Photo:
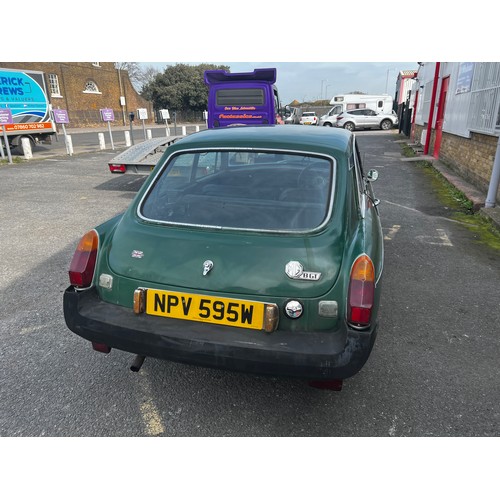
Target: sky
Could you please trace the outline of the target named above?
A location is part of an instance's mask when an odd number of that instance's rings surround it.
[[[370,94],[382,94],[387,93],[394,96],[397,78],[400,70],[418,70],[417,62],[293,62],[251,62],[201,61],[205,63],[222,64],[229,66],[231,72],[250,72],[257,68],[277,67],[277,86],[282,104],[289,104],[295,99],[300,102],[313,101],[321,99],[330,99],[335,95],[358,91]],[[177,62],[150,62],[141,64],[145,66],[152,66],[163,72],[167,66],[175,65]],[[176,61],[196,65],[200,62]]]
[[[91,9],[92,1],[69,21],[66,0],[52,0],[50,11],[36,0],[24,0],[29,5],[30,17],[49,30],[51,40],[39,51],[30,37],[19,37],[16,23],[4,23],[0,31],[4,39],[17,41],[5,47],[2,59],[21,61],[91,61],[113,62],[122,61],[153,64],[162,71],[167,64],[186,63],[217,63],[229,65],[232,72],[247,72],[259,67],[277,67],[277,84],[282,103],[287,104],[294,100],[310,101],[352,91],[394,94],[398,71],[417,69],[417,61],[475,61],[498,60],[497,16],[487,15],[492,9],[486,0],[475,0],[473,7],[449,9],[448,4],[427,0],[404,4],[398,0],[358,1],[340,5],[330,0],[313,0],[292,4],[278,1],[252,0],[251,5],[230,0],[214,0],[201,3],[173,2],[156,6],[148,10],[138,9],[133,17],[127,8],[119,8],[113,3],[100,2]],[[479,27],[480,33],[470,37],[471,27]]]

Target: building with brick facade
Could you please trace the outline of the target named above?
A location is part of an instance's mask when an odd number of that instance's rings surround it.
[[[114,110],[114,120],[110,126],[121,126],[129,124],[129,112],[137,113],[137,109],[144,108],[148,110],[148,119],[144,122],[149,123],[154,122],[154,117],[152,104],[140,96],[132,85],[127,71],[116,69],[114,62],[0,62],[1,68],[34,70],[44,72],[50,103],[53,109],[59,108],[67,110],[70,122],[65,128],[94,127],[101,127],[106,124],[102,121],[100,110],[105,108]]]
[[[500,62],[476,62],[472,63],[452,62],[437,63],[433,62],[419,63],[419,68],[413,80],[414,84],[411,90],[411,106],[414,110],[412,121],[411,137],[423,146],[425,154],[430,154],[455,170],[464,178],[486,193],[496,188],[496,201],[500,203],[500,191],[492,180],[495,157],[500,154]]]

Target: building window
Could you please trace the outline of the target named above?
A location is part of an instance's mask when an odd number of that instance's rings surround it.
[[[84,93],[90,93],[101,94],[95,82],[89,79],[85,85]]]
[[[468,127],[472,130],[485,133],[494,134],[498,134],[499,127],[500,99],[500,62],[482,62],[480,63],[475,63],[474,72],[472,83],[470,109],[468,123]]]
[[[58,80],[58,76],[55,74],[50,74],[48,75],[49,79],[49,84],[51,96],[61,97],[59,84]]]

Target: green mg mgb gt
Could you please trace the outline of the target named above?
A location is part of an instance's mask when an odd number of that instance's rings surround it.
[[[79,243],[69,269],[70,285],[64,293],[64,316],[69,328],[104,353],[114,348],[136,354],[136,371],[146,356],[216,368],[279,376],[298,377],[315,382],[341,381],[356,374],[367,361],[376,336],[383,258],[383,239],[378,210],[371,185],[378,172],[364,172],[355,135],[347,131],[314,127],[256,126],[206,130],[185,137],[168,148],[135,197],[126,212],[87,232]]]

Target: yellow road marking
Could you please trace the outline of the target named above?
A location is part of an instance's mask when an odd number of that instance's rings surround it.
[[[151,389],[148,378],[145,376],[144,372],[139,372],[139,383],[143,390],[143,394],[145,399],[140,405],[140,412],[146,428],[146,433],[150,436],[158,436],[165,433],[165,428],[163,424],[161,416],[152,398]]]
[[[154,436],[162,435],[165,431],[160,415],[156,407],[152,401],[149,400],[141,404],[140,408],[143,419],[146,426],[147,435]]]

